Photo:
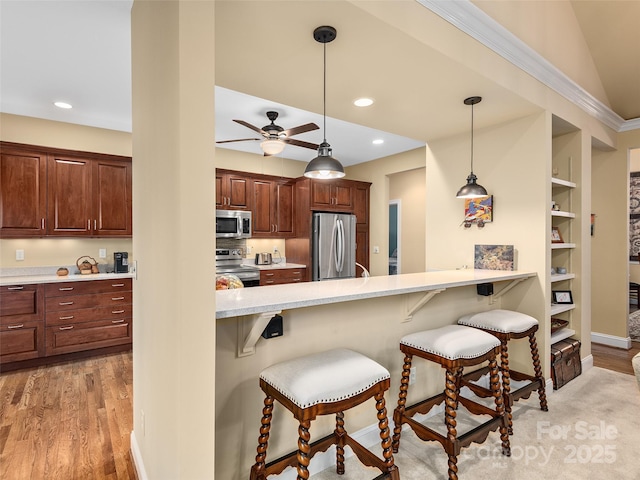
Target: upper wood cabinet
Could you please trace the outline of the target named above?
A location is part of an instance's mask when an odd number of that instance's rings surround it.
[[[3,141],[0,180],[2,203],[0,207],[0,233],[5,237],[57,236],[128,237],[132,235],[132,169],[131,158],[5,143]]]
[[[311,200],[311,208],[327,211],[351,212],[353,208],[353,192],[352,183],[347,180],[336,180],[332,181],[320,180],[309,180],[310,184]]]
[[[295,235],[294,207],[295,189],[294,184],[290,181],[278,179],[255,178],[252,183],[253,189],[253,229],[252,236],[260,238],[289,238]]]
[[[218,169],[216,172],[216,209],[222,209],[251,210],[252,206],[251,183],[251,179],[246,175],[239,172],[227,171]]]
[[[47,155],[41,152],[17,149],[0,144],[0,235],[4,237],[17,237],[40,236],[45,233],[45,224],[47,197],[47,184],[46,180],[47,164]]]

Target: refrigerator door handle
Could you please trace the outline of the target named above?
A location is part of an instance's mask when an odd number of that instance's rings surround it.
[[[340,218],[338,221],[337,219],[338,229],[338,239],[337,237],[338,245],[336,261],[336,269],[340,274],[342,271],[344,266],[345,246],[345,242],[344,223]]]

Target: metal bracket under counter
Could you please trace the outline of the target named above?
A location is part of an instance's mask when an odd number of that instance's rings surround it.
[[[525,280],[527,280],[527,278],[518,278],[520,279],[515,279],[511,281],[511,282],[498,292],[490,296],[489,303],[491,305],[493,304],[500,298],[510,290],[517,285]]]
[[[436,289],[438,290],[433,290],[426,292],[422,298],[411,308],[407,307],[405,317],[402,322],[406,322],[411,321],[414,313],[416,312],[432,299],[434,297],[438,294],[445,291],[447,289]]]
[[[255,354],[255,347],[263,332],[274,315],[280,314],[282,310],[276,310],[253,315],[243,316],[242,320],[237,322],[237,330],[238,334],[237,345],[238,350],[237,353],[238,357],[245,357]]]

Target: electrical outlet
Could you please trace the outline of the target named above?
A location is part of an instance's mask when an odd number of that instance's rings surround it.
[[[273,253],[278,253],[279,251],[277,246],[274,246],[273,249]]]
[[[106,258],[107,254],[106,251],[107,253],[106,249],[102,248],[100,249],[99,250],[99,258]]]
[[[373,248],[373,252],[374,254],[378,254],[380,253],[380,249],[379,246],[374,246]]]
[[[24,261],[25,257],[25,253],[23,249],[17,249],[15,252],[15,257],[16,261]]]
[[[145,420],[145,414],[144,410],[141,410],[141,418],[140,416],[141,422],[142,436],[144,437],[146,433]]]
[[[410,368],[409,385],[410,385],[414,384],[416,380],[416,367],[412,367]]]

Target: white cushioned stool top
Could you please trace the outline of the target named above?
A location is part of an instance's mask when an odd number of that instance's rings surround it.
[[[458,324],[503,333],[520,333],[526,331],[536,325],[538,325],[538,321],[533,317],[519,312],[507,310],[496,309],[484,312],[472,314],[461,317],[458,321]]]
[[[468,359],[478,357],[483,355],[500,345],[500,341],[494,336],[481,330],[469,327],[458,325],[451,325],[440,328],[418,332],[404,336],[399,343],[452,360],[463,358]]]
[[[388,370],[376,362],[365,356],[347,349],[335,349],[301,357],[273,365],[262,371],[260,378],[273,387],[300,408],[307,408],[320,403],[330,403],[346,399],[365,391],[379,382],[391,377]]]

